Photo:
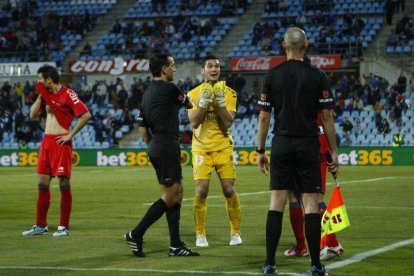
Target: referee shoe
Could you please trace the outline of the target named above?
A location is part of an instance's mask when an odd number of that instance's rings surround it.
[[[186,246],[183,242],[181,246],[176,248],[174,247],[170,247],[169,250],[168,255],[171,257],[191,256],[200,256],[200,254],[196,252],[193,251],[187,247]]]
[[[131,233],[132,232],[129,232],[124,235],[124,239],[127,243],[131,249],[134,255],[138,257],[146,257],[145,253],[144,253],[142,248],[143,240],[141,239],[136,239],[132,238]]]

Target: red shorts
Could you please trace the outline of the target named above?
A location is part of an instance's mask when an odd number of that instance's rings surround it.
[[[325,194],[326,188],[326,181],[327,167],[328,167],[327,163],[327,159],[326,154],[322,154],[321,152],[320,156],[320,160],[321,178],[322,181],[321,186],[321,193],[324,194]]]
[[[40,147],[39,152],[39,158],[37,170],[37,173],[46,175],[55,176],[65,176],[70,178],[71,174],[72,160],[72,141],[66,143],[62,145],[56,143],[55,139],[60,136],[64,136],[66,134],[60,134],[56,135],[52,134],[45,134]]]

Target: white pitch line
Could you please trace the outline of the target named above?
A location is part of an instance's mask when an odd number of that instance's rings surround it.
[[[191,270],[172,270],[150,269],[137,269],[115,268],[85,268],[63,267],[45,267],[23,266],[18,267],[8,266],[3,266],[5,267],[0,266],[0,270],[4,269],[21,270],[55,270],[78,271],[113,271],[132,272],[136,272],[159,273],[171,273],[178,274],[176,273],[185,274],[213,274],[236,275],[263,275],[263,273],[254,272],[232,271],[213,271]],[[287,275],[294,276],[305,275],[298,273],[278,273],[278,275]]]
[[[390,251],[395,249],[401,247],[414,243],[414,239],[407,239],[409,240],[404,240],[384,247],[361,253],[353,256],[353,257],[346,259],[345,260],[336,262],[326,266],[326,269],[331,270],[343,267],[351,264],[360,262],[365,259],[369,257],[370,257]]]
[[[191,270],[172,270],[150,269],[137,269],[115,268],[85,268],[63,267],[45,267],[23,266],[0,266],[0,270],[56,270],[79,271],[119,271],[128,272],[169,273],[196,274],[213,274],[236,275],[262,275],[262,273],[253,272],[233,271],[213,271]],[[332,264],[325,266],[328,271],[340,268],[347,266],[351,264],[358,263],[369,257],[384,253],[395,249],[401,247],[412,244],[414,243],[414,239],[411,239],[402,241],[380,248],[358,254],[348,259],[341,261],[336,262]],[[293,276],[306,275],[308,274],[302,273],[287,273],[279,272],[278,275],[288,275]]]
[[[401,177],[384,177],[380,178],[374,178],[361,180],[343,181],[339,182],[342,184],[356,183],[367,182],[372,182],[392,179],[399,178]],[[238,193],[238,196],[243,196],[256,195],[261,194],[270,193],[270,191],[258,191],[260,192],[242,193]],[[223,195],[218,195],[220,196],[208,196],[208,199],[215,198],[223,198]],[[189,201],[194,199],[192,198],[186,198],[182,200],[185,201]],[[327,182],[327,186],[332,185],[335,183],[329,182]],[[150,203],[144,203],[144,205],[151,205],[154,203],[152,202]],[[410,178],[412,177],[407,177]]]

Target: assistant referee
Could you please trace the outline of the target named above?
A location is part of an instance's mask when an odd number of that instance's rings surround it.
[[[325,269],[320,262],[319,249],[321,230],[320,216],[318,208],[318,195],[321,191],[321,181],[319,145],[317,117],[319,111],[321,115],[323,128],[328,140],[332,153],[332,162],[328,164],[330,172],[337,176],[339,171],[337,163],[338,157],[334,121],[330,111],[335,104],[325,74],[316,68],[303,61],[308,42],[304,31],[296,27],[287,29],[282,44],[287,56],[287,61],[269,71],[264,80],[259,103],[262,109],[259,116],[258,145],[258,165],[261,171],[267,174],[268,170],[268,159],[265,153],[265,144],[269,126],[272,108],[274,108],[275,126],[274,124],[270,169],[270,188],[271,192],[270,207],[267,215],[266,230],[266,261],[263,267],[264,275],[276,275],[276,264],[275,255],[281,234],[283,213],[288,197],[289,190],[294,190],[295,180],[301,193],[305,212],[305,234],[311,257],[311,275],[327,275]]]

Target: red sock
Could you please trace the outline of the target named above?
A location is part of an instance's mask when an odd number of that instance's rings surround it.
[[[61,195],[60,210],[61,208],[60,219],[60,226],[63,226],[69,229],[69,222],[72,206],[72,195],[70,187],[70,183],[60,187]]]
[[[327,235],[326,246],[331,247],[335,247],[339,245],[339,243],[336,237],[336,234],[334,233],[332,234]],[[322,217],[327,207],[325,203],[326,202],[320,202],[319,205],[319,209],[321,216]]]
[[[302,207],[300,203],[296,202],[297,203],[291,203],[289,204],[290,216],[290,220],[291,224],[296,240],[296,247],[299,251],[306,248],[304,230],[304,219]]]
[[[50,204],[51,197],[50,192],[49,185],[39,183],[38,186],[38,193],[37,208],[36,225],[42,227],[46,227],[47,225],[47,215]]]

